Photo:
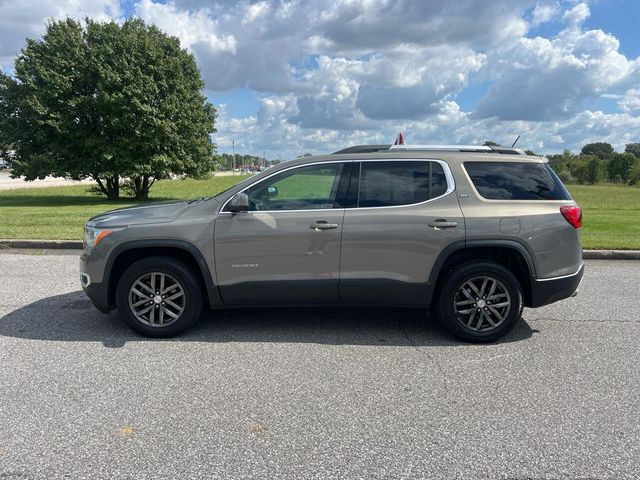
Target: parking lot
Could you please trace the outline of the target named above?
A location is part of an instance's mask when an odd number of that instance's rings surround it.
[[[213,312],[188,334],[171,340],[150,340],[135,336],[114,315],[100,314],[79,290],[76,254],[29,254],[6,251],[0,255],[0,478],[365,478],[631,479],[640,477],[640,262],[589,261],[579,297],[537,310],[526,310],[518,327],[501,343],[480,346],[457,343],[420,311],[392,309],[254,309]]]

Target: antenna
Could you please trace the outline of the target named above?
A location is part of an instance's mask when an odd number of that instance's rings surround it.
[[[512,148],[515,147],[515,146],[518,141],[520,137],[520,136],[519,134],[514,142],[513,141]]]

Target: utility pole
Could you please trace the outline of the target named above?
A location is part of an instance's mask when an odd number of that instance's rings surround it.
[[[235,144],[235,140],[232,139],[233,158],[232,173],[232,175],[235,175],[236,161]]]
[[[267,151],[263,150],[263,169],[266,169],[267,164],[266,157],[266,152]]]

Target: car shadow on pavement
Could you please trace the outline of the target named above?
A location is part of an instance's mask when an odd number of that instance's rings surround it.
[[[464,344],[453,339],[435,319],[427,319],[423,310],[373,307],[267,308],[223,309],[208,312],[194,328],[175,338],[158,340],[142,337],[131,331],[118,317],[117,313],[103,314],[96,310],[82,291],[78,291],[46,298],[16,309],[0,318],[0,336],[51,341],[78,341],[101,342],[105,347],[118,348],[123,346],[129,341],[168,341],[233,342],[312,343],[335,345],[383,345],[417,347],[440,346],[459,346]],[[498,343],[514,342],[530,338],[535,331],[522,319],[514,330]]]

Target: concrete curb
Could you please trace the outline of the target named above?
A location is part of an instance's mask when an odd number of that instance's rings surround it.
[[[0,249],[50,249],[79,250],[83,249],[83,242],[76,240],[37,240],[15,239],[0,239]],[[640,250],[583,250],[583,259],[614,260],[640,260]]]
[[[72,249],[79,250],[83,249],[83,242],[75,240],[36,240],[14,239],[0,239],[0,249],[7,249],[11,248],[16,249],[61,249],[70,250]]]
[[[640,260],[640,251],[634,250],[583,250],[583,259],[613,260]]]

